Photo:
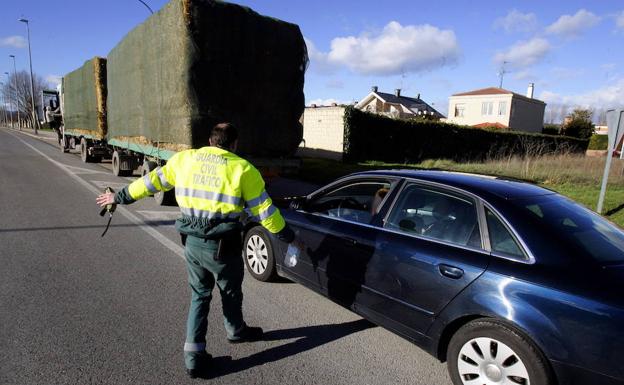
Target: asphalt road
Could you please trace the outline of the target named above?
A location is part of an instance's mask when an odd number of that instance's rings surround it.
[[[232,345],[226,343],[218,293],[214,297],[209,322],[208,350],[215,357],[211,380],[189,380],[184,371],[182,353],[189,296],[182,251],[173,224],[178,209],[158,207],[151,198],[118,209],[107,235],[100,237],[106,223],[95,204],[95,195],[107,185],[117,189],[133,179],[113,177],[109,164],[84,164],[77,154],[61,154],[48,134],[37,138],[8,129],[0,129],[0,384],[178,384],[206,382],[221,384],[405,384],[448,385],[450,381],[445,366],[414,345],[297,284],[286,282],[268,284],[259,282],[247,275],[243,285],[246,323],[264,327],[265,341],[250,344]],[[272,193],[304,192],[312,187],[277,181]]]

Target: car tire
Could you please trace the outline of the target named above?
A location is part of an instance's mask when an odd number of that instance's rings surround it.
[[[548,385],[554,383],[551,369],[545,356],[529,338],[513,328],[501,322],[493,320],[475,320],[461,327],[452,337],[447,350],[447,363],[450,376],[454,385],[479,384],[517,384]]]
[[[276,272],[275,261],[274,248],[269,235],[262,227],[257,226],[250,229],[246,234],[244,241],[243,255],[248,272],[257,280],[265,282],[274,280],[277,276]]]

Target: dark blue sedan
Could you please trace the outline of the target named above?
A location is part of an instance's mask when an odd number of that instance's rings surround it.
[[[295,251],[280,243],[253,222],[248,223],[245,240],[245,258],[248,270],[258,280],[269,280],[279,273],[353,310],[367,319],[408,339],[448,364],[451,380],[458,385],[508,384],[512,385],[575,384],[624,384],[624,234],[619,228],[589,210],[551,191],[525,183],[489,177],[446,172],[408,171],[377,171],[354,174],[341,179],[305,197],[291,199],[281,211],[298,236],[300,248]]]

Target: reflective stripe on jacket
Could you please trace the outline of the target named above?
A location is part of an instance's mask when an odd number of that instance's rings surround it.
[[[231,221],[238,219],[241,215],[245,206],[261,225],[272,233],[277,233],[285,227],[285,221],[265,190],[265,184],[259,172],[252,164],[233,153],[217,147],[202,147],[204,148],[183,151],[176,154],[163,166],[156,169],[128,186],[128,193],[132,199],[137,200],[159,191],[167,191],[175,187],[176,200],[183,215],[192,218],[201,219],[203,223],[211,219]]]

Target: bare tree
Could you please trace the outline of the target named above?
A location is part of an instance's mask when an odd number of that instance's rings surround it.
[[[40,96],[43,89],[49,88],[49,84],[40,76],[34,73],[34,89],[35,93],[34,98],[35,102],[35,106],[32,105],[30,82],[30,74],[26,71],[21,71],[11,75],[0,91],[5,100],[13,102],[15,99],[19,110],[20,117],[25,120],[30,127],[34,127],[33,116],[32,112],[34,107],[38,117],[41,114],[37,113],[42,106],[40,106],[41,100]],[[13,110],[16,107],[12,104],[10,104]]]

